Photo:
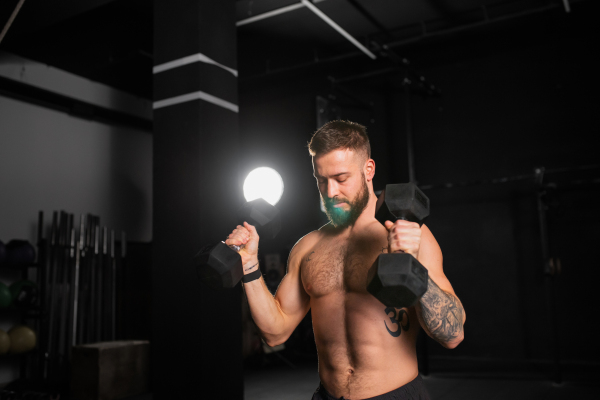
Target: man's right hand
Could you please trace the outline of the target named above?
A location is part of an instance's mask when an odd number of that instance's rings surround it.
[[[259,237],[254,226],[253,226],[244,221],[244,226],[238,225],[233,231],[225,242],[228,246],[235,245],[239,246],[244,245],[244,246],[239,252],[242,259],[242,263],[244,270],[244,275],[255,271],[258,267],[258,249]]]

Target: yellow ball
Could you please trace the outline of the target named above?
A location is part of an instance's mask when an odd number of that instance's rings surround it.
[[[10,338],[10,344],[9,353],[14,354],[19,354],[27,352],[32,350],[36,347],[37,339],[35,332],[27,326],[19,325],[14,327],[9,330],[8,335]]]
[[[9,336],[5,331],[0,329],[0,355],[2,355],[6,354],[9,350],[11,341]]]

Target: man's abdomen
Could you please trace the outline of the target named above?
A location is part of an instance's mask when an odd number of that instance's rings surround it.
[[[415,344],[419,326],[414,310],[400,310],[388,309],[368,293],[353,293],[335,292],[315,299],[311,299],[313,326],[319,358],[319,374],[323,385],[327,391],[337,397],[342,396],[353,399],[367,398],[391,391],[413,380],[418,373]]]

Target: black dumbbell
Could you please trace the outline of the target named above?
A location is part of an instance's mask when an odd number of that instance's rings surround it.
[[[367,290],[385,305],[389,307],[401,308],[413,306],[422,296],[426,292],[428,283],[428,271],[412,255],[404,253],[394,253],[390,254],[384,253],[379,256],[369,271]],[[382,225],[387,220],[394,222],[399,219],[417,222],[420,226],[429,214],[429,200],[417,186],[412,183],[387,185],[378,200],[378,207],[375,217]]]
[[[244,246],[227,246],[224,241],[216,244],[203,247],[194,258],[198,276],[203,283],[210,287],[215,289],[224,288],[232,288],[240,281],[243,275],[241,257],[238,253]],[[238,211],[238,217],[241,221],[245,221],[256,227],[257,231],[261,238],[273,238],[280,231],[281,225],[279,210],[263,199],[261,198],[248,202]]]

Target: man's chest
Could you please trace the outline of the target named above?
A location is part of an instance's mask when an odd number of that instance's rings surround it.
[[[335,292],[349,292],[362,293],[366,292],[367,276],[368,271],[375,261],[378,255],[387,251],[387,239],[383,237],[363,237],[341,240],[330,239],[319,241],[304,257],[301,264],[301,275],[305,290],[312,297],[320,297]]]

